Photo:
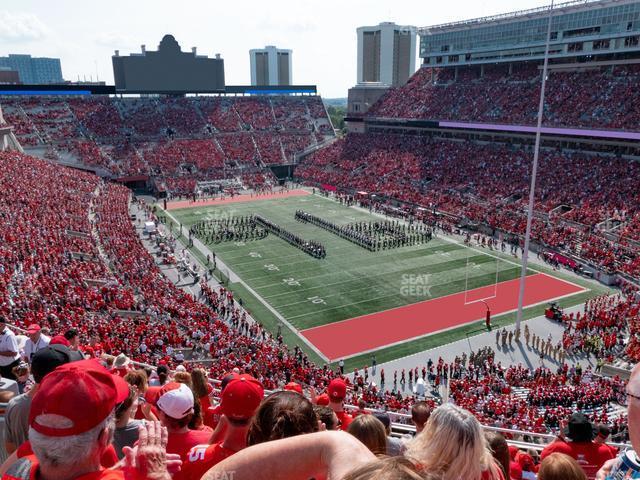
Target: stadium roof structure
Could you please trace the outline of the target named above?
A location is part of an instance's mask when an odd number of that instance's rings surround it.
[[[175,95],[198,94],[239,95],[317,95],[317,89],[315,85],[260,86],[228,85],[219,90],[199,91],[183,90],[179,91],[135,90],[118,90],[114,85],[100,85],[86,84],[78,85],[68,84],[24,85],[20,84],[0,85],[0,96],[9,95],[91,95],[140,94]]]
[[[505,22],[522,19],[530,19],[538,17],[543,17],[549,15],[550,5],[538,7],[532,9],[522,10],[478,18],[446,23],[432,26],[422,27],[417,30],[420,35],[428,35],[450,31],[473,28],[493,23]],[[595,5],[602,6],[619,4],[624,3],[631,3],[630,0],[571,0],[569,1],[555,4],[553,8],[554,15],[565,13],[578,9],[582,7]]]

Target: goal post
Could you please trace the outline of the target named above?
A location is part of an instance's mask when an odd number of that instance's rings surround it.
[[[500,260],[498,257],[489,256],[495,262],[490,262],[477,264],[470,260],[472,249],[468,249],[466,258],[465,271],[464,306],[479,303],[484,303],[497,297],[497,291],[499,278]],[[485,275],[486,269],[482,268],[489,263],[495,264],[495,275],[492,276],[493,283],[488,285],[476,286],[470,285],[474,278],[481,275]],[[490,271],[493,274],[493,266]]]

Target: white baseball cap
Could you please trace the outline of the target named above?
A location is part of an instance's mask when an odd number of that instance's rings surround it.
[[[192,391],[187,385],[181,383],[173,382],[167,384],[162,387],[159,393],[159,397],[156,403],[157,407],[170,417],[176,419],[181,419],[192,413],[194,408],[194,397]]]

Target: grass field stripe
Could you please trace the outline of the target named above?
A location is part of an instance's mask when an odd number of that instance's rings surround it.
[[[307,339],[300,335],[297,329],[285,318],[258,294],[238,276],[234,274],[239,282],[261,303],[275,316],[294,333],[296,333],[305,344],[324,360],[328,362],[328,358],[311,343]],[[172,214],[165,210],[165,213],[175,222],[179,223]],[[228,266],[221,261],[221,262],[230,274],[233,271]],[[209,252],[204,252],[198,247],[196,247],[201,253],[206,255]],[[195,241],[193,246],[196,246]],[[183,231],[185,228],[183,225]]]
[[[342,281],[331,283],[327,283],[323,285],[317,285],[305,288],[296,288],[294,292],[300,292],[312,290],[319,288],[329,287],[352,282],[349,280],[342,280]],[[286,291],[275,294],[264,296],[265,299],[272,298],[285,295],[289,295],[293,292],[290,291]],[[261,290],[278,286],[281,286],[282,282],[278,282],[280,283],[275,283],[264,286],[256,287],[256,289]],[[313,277],[299,278],[295,279],[301,282],[312,278],[316,278],[319,276],[311,276]],[[378,278],[380,276],[386,275],[386,272],[378,275],[368,276],[368,279],[374,278]],[[500,271],[503,272],[516,268],[511,266],[506,269]],[[324,274],[323,276],[328,274]]]
[[[440,273],[447,270],[440,270],[444,267],[455,269],[462,268],[458,266],[461,259],[451,259],[443,261],[437,261],[414,268],[422,268],[424,273]],[[362,276],[367,275],[369,270],[381,270],[384,263],[372,264],[369,261],[369,265],[364,265],[357,267],[355,265],[350,267],[351,273],[355,272],[361,274]],[[402,262],[392,261],[391,263],[398,268],[382,272],[391,275],[407,270],[411,264],[415,264],[414,259],[408,259]],[[334,269],[320,274],[298,278],[298,280],[307,280],[320,278],[329,275],[334,275],[338,272],[341,272],[339,264],[327,261],[326,264],[334,267]],[[262,274],[246,279],[253,281],[263,279],[267,279],[273,274]],[[257,288],[263,288],[273,284],[257,285]],[[290,269],[286,270],[279,270],[285,275]],[[433,255],[429,255],[421,258],[425,259]],[[477,258],[481,258],[484,256],[478,255]],[[282,265],[277,264],[279,268]],[[439,259],[434,256],[434,259]]]
[[[410,247],[402,247],[401,251],[388,250],[389,254],[383,254],[384,250],[377,252],[373,252],[363,251],[364,254],[371,254],[371,258],[380,259],[388,258],[400,253],[417,252],[421,252],[425,250],[429,251],[431,249],[418,246],[414,246]],[[352,255],[353,253],[352,246],[344,247],[341,249],[350,251],[343,253],[335,253],[336,247],[330,246],[331,250],[327,252],[327,258],[334,260],[339,257]],[[284,255],[282,256],[272,256],[271,259],[276,260],[283,258],[295,258],[298,259],[290,264],[304,263],[302,259],[296,255]],[[243,262],[234,262],[234,266],[241,266],[259,263],[259,259],[254,259]],[[444,251],[451,252],[464,249],[458,245],[458,248],[452,248]],[[233,257],[229,256],[229,260],[243,257],[245,255],[239,255]],[[263,244],[256,247],[264,250],[267,245]],[[431,248],[445,249],[445,246],[440,246]],[[288,263],[280,264],[281,265],[289,265]],[[423,245],[427,245],[430,243],[422,244]]]
[[[378,297],[369,297],[368,300],[371,301],[398,295],[398,289],[393,289],[393,292],[387,295],[383,295]],[[305,300],[297,302],[294,302],[290,304],[280,305],[272,305],[277,309],[308,302]],[[448,280],[441,283],[436,283],[429,285],[432,287],[442,286],[450,284],[455,282]],[[323,300],[332,297],[342,295],[344,292],[336,292],[328,295],[322,295]],[[373,288],[369,285],[364,285],[366,286],[350,288],[349,291],[352,292],[368,288]],[[478,278],[486,276],[490,274],[493,275],[493,271],[486,274],[480,274],[469,278]],[[353,302],[355,303],[345,304],[334,308],[341,308],[352,305],[358,304],[363,302]],[[318,312],[309,312],[309,314],[320,313]],[[419,300],[412,303],[418,303],[421,301]],[[291,318],[298,318],[296,317],[288,317]],[[441,298],[440,296],[435,298]]]
[[[418,266],[413,268],[410,268],[404,264],[400,265],[395,270],[385,270],[381,273],[375,274],[367,273],[370,267],[374,272],[381,269],[375,266],[363,267],[359,270],[353,271],[360,273],[363,278],[356,281],[366,281],[371,278],[377,278],[384,275],[391,277],[404,272],[415,271],[419,270],[422,274],[439,274],[445,272],[453,272],[463,269],[459,262],[461,258],[444,262],[436,262]],[[318,279],[325,276],[336,276],[334,271],[306,277],[296,277],[296,280],[301,282],[305,280]],[[256,289],[262,290],[266,288],[271,288],[281,284],[279,282],[262,285],[256,285]],[[326,286],[334,286],[344,283],[348,283],[352,280],[341,280],[343,281],[323,284]],[[514,268],[513,266],[504,266],[501,271]],[[256,279],[269,278],[264,276],[254,277]],[[478,265],[485,266],[484,262]],[[282,275],[288,275],[284,271]]]
[[[432,258],[435,260],[430,265],[435,265],[452,261],[451,259],[446,259],[443,261],[436,261],[442,257],[440,255],[432,254],[420,255],[420,251],[415,251],[416,255],[410,258],[400,259],[394,256],[385,257],[381,257],[380,261],[372,263],[370,258],[362,261],[363,262],[354,262],[348,265],[350,270],[359,271],[358,269],[378,268],[382,265],[389,263],[393,263],[394,265],[409,264],[413,263],[418,259],[423,259]],[[328,266],[332,266],[338,270],[336,271],[343,271],[344,264],[336,263],[335,259],[328,256],[322,263],[318,264],[319,267]],[[265,278],[269,277],[262,272],[262,274],[251,278],[253,280],[261,278]],[[483,255],[477,255],[473,258],[478,258],[483,257]],[[278,263],[279,268],[285,265]],[[462,257],[453,260],[462,260]],[[289,270],[297,271],[297,269],[286,269]],[[386,261],[381,260],[386,257]],[[306,278],[315,278],[313,276]],[[272,257],[267,257],[271,260]],[[458,250],[461,252],[464,250]]]
[[[362,283],[367,284],[362,287],[354,287],[349,289],[349,291],[355,291],[364,288],[371,288],[371,279],[382,278],[395,275],[393,273],[383,272],[376,275],[369,275],[365,278],[359,279],[354,283],[353,281],[348,281],[350,283],[356,285]],[[347,282],[344,281],[320,285],[318,285],[304,289],[296,288],[286,292],[289,295],[304,291],[310,289],[339,285]],[[462,281],[462,278],[450,277],[441,283],[433,283],[432,286],[445,285],[449,283],[458,283]],[[400,270],[394,273],[405,273],[409,274],[422,271],[422,267],[417,267],[411,270],[405,269]],[[489,274],[493,275],[493,272],[478,272],[478,274],[469,278],[476,279],[482,277],[488,276]],[[450,273],[457,272],[461,270],[460,268],[453,268],[446,270]],[[515,267],[508,267],[500,272],[508,272],[515,269]],[[398,294],[398,290],[397,286],[392,289]],[[274,296],[266,296],[264,298],[270,298]],[[255,289],[261,290],[260,286]]]
[[[451,327],[460,326],[484,317],[485,306],[481,304],[464,305],[461,301],[463,294],[457,293],[403,307],[388,310],[302,331],[301,334],[309,339],[330,359],[342,358],[344,356],[357,354],[387,345],[432,333]],[[544,274],[535,274],[527,277],[527,288],[525,298],[527,307],[542,303],[565,295],[583,293],[585,289]],[[516,279],[505,282],[500,281],[498,295],[491,303],[492,313],[499,315],[512,311],[517,305],[517,292],[520,280]]]

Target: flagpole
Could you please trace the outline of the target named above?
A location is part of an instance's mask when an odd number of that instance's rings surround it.
[[[541,136],[541,130],[544,111],[545,90],[547,77],[551,30],[553,14],[554,0],[552,0],[549,9],[549,16],[543,70],[537,122],[533,164],[532,169],[527,218],[524,246],[522,258],[522,264],[519,288],[518,304],[515,327],[516,331],[520,329],[522,320],[526,277],[528,266],[528,260],[534,204],[539,155]]]

